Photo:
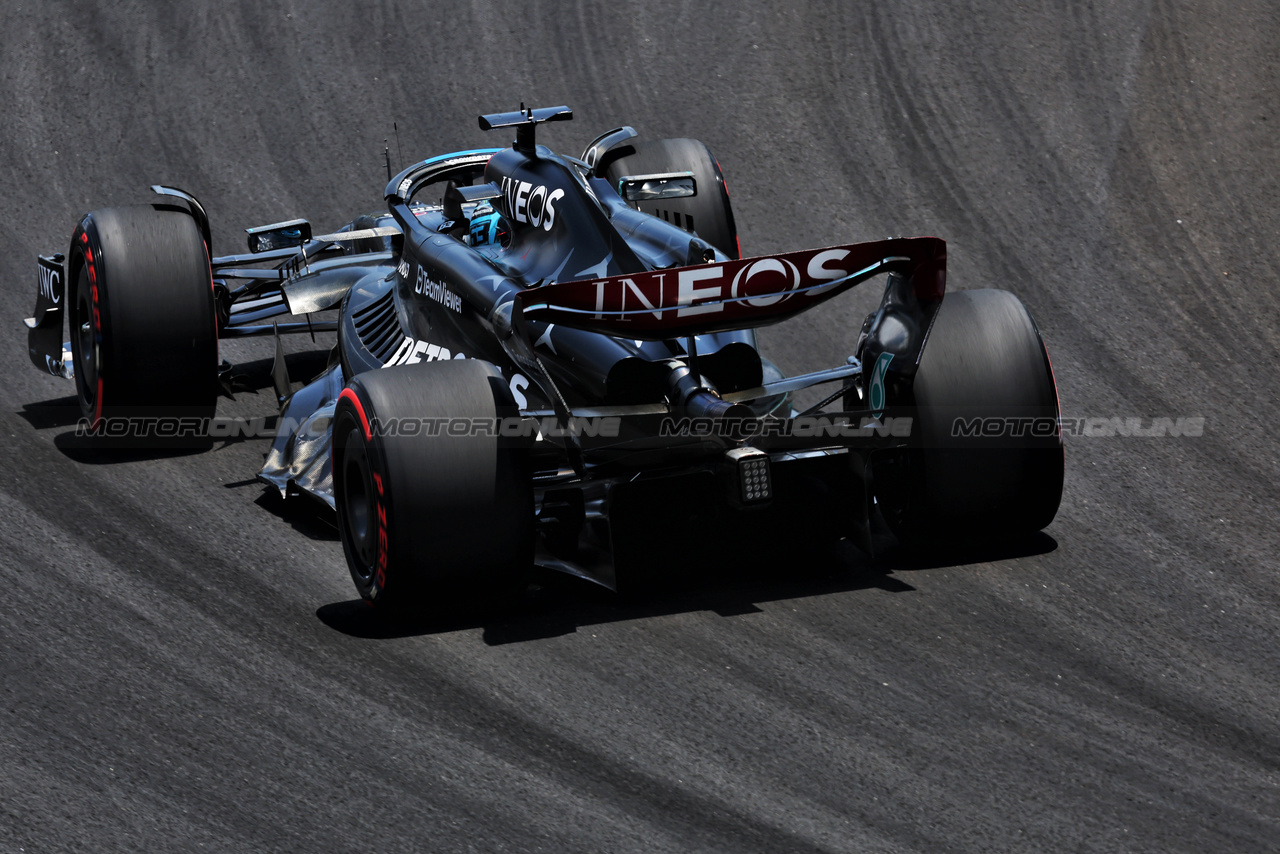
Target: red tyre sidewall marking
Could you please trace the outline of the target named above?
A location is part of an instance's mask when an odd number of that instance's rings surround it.
[[[80,234],[82,250],[90,283],[95,355],[97,363],[97,376],[95,398],[95,411],[90,430],[97,430],[101,424],[103,407],[103,383],[101,353],[102,324],[96,267],[88,235],[83,229]]]
[[[374,562],[375,571],[371,586],[370,599],[375,599],[381,591],[385,589],[389,545],[388,522],[384,483],[380,474],[374,467],[374,455],[372,451],[372,433],[369,421],[359,396],[351,387],[346,387],[340,394],[339,401],[345,400],[349,402],[359,419],[364,437],[370,447],[367,456],[376,492],[375,501],[375,515],[377,523],[376,556]]]
[[[718,160],[713,155],[712,158],[721,187],[723,188],[726,200],[730,197],[729,189]],[[737,251],[737,258],[740,259],[743,257],[741,248],[740,237],[737,233],[736,224],[735,222],[734,234]]]
[[[382,479],[379,472],[372,472],[377,491],[376,508],[376,514],[378,527],[376,567],[374,582],[378,590],[384,589],[386,585],[387,554],[389,545],[387,517],[384,496],[384,488]]]
[[[340,393],[339,400],[345,400],[349,402],[355,410],[359,418],[364,436],[367,442],[372,440],[372,435],[369,421],[361,402],[355,391],[351,388],[347,387]]]

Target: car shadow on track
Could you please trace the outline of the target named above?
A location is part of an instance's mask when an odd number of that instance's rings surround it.
[[[125,463],[146,460],[188,456],[208,450],[210,443],[206,441],[157,447],[153,446],[131,447],[118,444],[104,443],[100,438],[83,434],[88,422],[83,420],[77,397],[71,396],[39,402],[25,403],[18,415],[38,431],[73,427],[53,437],[53,445],[72,461],[90,465]]]
[[[83,419],[78,398],[73,395],[39,402],[25,403],[17,414],[36,430],[64,430],[53,437],[54,446],[70,459],[83,464],[106,465],[187,456],[216,450],[241,442],[264,439],[261,435],[248,436],[241,432],[214,438],[188,437],[175,441],[162,438],[155,440],[128,437],[123,441],[86,434],[87,422]],[[235,401],[238,394],[256,395],[272,387],[271,372],[273,358],[238,362],[224,378],[224,394],[219,404],[216,418],[230,421],[238,418],[259,421],[270,430],[275,430],[277,413],[261,414],[262,405],[250,407],[256,412],[247,415]],[[287,354],[285,360],[293,391],[303,385],[295,378],[312,378],[325,370],[329,357],[328,351],[321,349]]]
[[[419,618],[390,619],[360,599],[322,605],[315,614],[329,628],[362,639],[389,639],[481,629],[484,644],[494,646],[565,636],[588,626],[705,611],[727,618],[762,612],[761,603],[874,590],[903,594],[917,590],[897,573],[1025,558],[1053,551],[1058,544],[1048,534],[1040,533],[1019,541],[951,553],[949,557],[924,558],[891,551],[874,560],[845,542],[806,553],[764,554],[749,566],[720,567],[682,576],[662,590],[635,597],[624,597],[591,583],[548,570],[537,570],[520,600],[497,611],[448,612]]]
[[[23,404],[22,411],[17,414],[37,430],[72,427],[79,422],[81,415],[78,398],[73,395],[66,397],[53,399],[45,401]]]
[[[272,514],[288,524],[296,531],[313,540],[339,543],[339,532],[334,511],[317,500],[302,494],[285,499],[274,487],[266,487],[258,498],[254,499],[254,504]],[[260,487],[264,484],[254,478],[226,484],[227,489],[256,485]]]
[[[1042,555],[1056,550],[1058,543],[1052,536],[1042,530],[1020,538],[996,543],[952,548],[932,554],[907,552],[896,549],[887,551],[878,562],[891,571],[909,571],[956,567],[982,563],[992,563]]]

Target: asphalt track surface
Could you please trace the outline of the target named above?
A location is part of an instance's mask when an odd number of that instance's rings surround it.
[[[0,34],[0,377],[0,850],[509,851],[1280,851],[1280,607],[1276,555],[1280,197],[1280,14],[1270,2],[758,5],[648,4],[222,4],[4,4]],[[36,253],[62,250],[79,215],[98,206],[148,201],[147,185],[165,181],[194,191],[212,212],[215,253],[242,247],[242,227],[303,215],[327,229],[380,206],[385,136],[397,161],[502,142],[477,131],[475,115],[516,105],[572,104],[575,122],[546,128],[542,140],[573,152],[601,130],[627,123],[646,135],[702,138],[723,164],[748,255],[915,233],[949,240],[950,288],[1007,287],[1027,302],[1048,340],[1067,417],[1204,418],[1199,437],[1070,436],[1062,511],[1042,536],[1018,547],[924,566],[845,551],[825,560],[782,559],[746,576],[713,579],[639,605],[548,581],[517,614],[387,631],[355,599],[331,522],[304,502],[283,503],[252,482],[266,441],[233,441],[203,454],[123,460],[98,456],[72,441],[71,386],[30,367],[21,320],[34,304]],[[876,294],[869,292],[764,333],[766,352],[791,371],[842,359]],[[266,387],[220,403],[222,414],[270,413]],[[287,342],[295,380],[317,367],[309,340]],[[270,346],[223,349],[261,372]]]

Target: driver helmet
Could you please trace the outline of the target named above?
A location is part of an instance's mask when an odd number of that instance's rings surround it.
[[[496,245],[506,248],[511,243],[511,231],[507,220],[489,204],[483,204],[476,208],[470,220],[469,234],[471,246]]]

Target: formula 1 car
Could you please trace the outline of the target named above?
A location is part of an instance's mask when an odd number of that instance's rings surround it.
[[[279,431],[258,478],[287,495],[310,494],[335,509],[348,567],[360,595],[378,605],[413,609],[453,594],[511,588],[535,562],[621,589],[634,586],[683,539],[708,543],[713,557],[772,538],[844,538],[871,552],[873,525],[883,525],[907,547],[1018,537],[1048,525],[1058,509],[1064,475],[1057,392],[1046,348],[1026,307],[1005,290],[966,290],[945,295],[946,246],[937,238],[890,239],[743,259],[723,174],[706,145],[691,139],[640,140],[629,126],[606,132],[575,159],[535,143],[539,124],[573,118],[569,108],[523,108],[479,118],[480,128],[515,131],[512,146],[431,156],[392,177],[388,158],[387,209],[320,236],[302,219],[247,229],[250,253],[211,258],[209,217],[193,195],[158,185],[159,203],[97,210],[81,219],[66,255],[41,256],[38,307],[28,323],[31,360],[44,371],[74,379],[85,420],[106,441],[121,423],[206,424],[214,414],[219,385],[218,338],[276,335],[295,332],[336,330],[327,370],[292,395],[279,357],[274,372],[282,406]],[[794,316],[883,274],[882,303],[848,339],[848,359],[829,369],[786,378],[758,352],[755,328]],[[798,410],[800,392],[817,399]]]

